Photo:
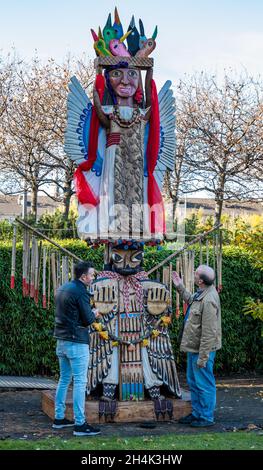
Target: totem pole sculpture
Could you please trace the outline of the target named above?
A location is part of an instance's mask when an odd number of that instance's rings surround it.
[[[153,59],[148,57],[156,46],[157,26],[149,40],[145,35],[142,20],[138,31],[133,17],[125,35],[116,8],[114,25],[110,15],[102,31],[91,30],[97,57],[95,61],[96,73],[92,103],[75,76],[71,79],[68,101],[68,122],[65,140],[65,149],[68,155],[78,166],[74,176],[79,215],[77,224],[79,236],[94,246],[105,244],[105,266],[94,284],[94,303],[104,317],[102,322],[93,324],[91,328],[90,362],[88,378],[88,392],[101,389],[100,415],[114,414],[117,399],[121,401],[142,400],[146,397],[154,400],[156,413],[172,415],[171,401],[166,397],[181,397],[181,393],[168,328],[171,318],[169,291],[165,285],[148,279],[142,267],[144,245],[158,245],[165,237],[165,217],[161,191],[162,182],[165,171],[173,169],[175,149],[175,102],[171,89],[171,82],[166,82],[158,95],[153,77]],[[143,73],[146,80],[143,87]]]

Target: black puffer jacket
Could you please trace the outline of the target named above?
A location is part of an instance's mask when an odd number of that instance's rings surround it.
[[[85,343],[89,344],[89,335],[88,326],[95,321],[95,316],[90,305],[90,296],[85,285],[79,280],[75,280],[62,285],[58,290],[55,299],[56,310],[55,317],[55,321],[54,338],[81,343]]]

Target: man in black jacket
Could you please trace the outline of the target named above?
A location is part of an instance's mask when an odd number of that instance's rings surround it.
[[[59,360],[60,372],[60,377],[56,393],[55,406],[55,419],[53,424],[53,428],[58,429],[71,426],[75,426],[73,434],[77,436],[90,436],[100,434],[100,430],[91,426],[86,422],[85,413],[85,392],[86,388],[89,359],[89,335],[88,326],[94,322],[96,318],[100,316],[99,312],[90,306],[90,296],[87,290],[87,286],[91,284],[95,276],[92,264],[88,262],[81,262],[76,265],[74,270],[75,278],[73,281],[64,284],[58,289],[55,301],[56,307],[54,336],[57,340],[57,345],[56,352]],[[73,376],[73,407],[75,422],[69,420],[65,418],[65,406],[67,391]]]

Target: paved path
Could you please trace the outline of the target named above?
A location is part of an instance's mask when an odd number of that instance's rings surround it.
[[[54,380],[42,377],[31,377],[11,376],[0,376],[0,389],[11,389],[9,390],[16,389],[55,389],[57,384]]]
[[[176,422],[156,423],[156,427],[152,429],[142,428],[140,424],[129,423],[128,425],[120,424],[111,424],[101,425],[102,435],[126,437],[130,436],[157,435],[175,432],[181,434],[207,432],[211,433],[246,429],[262,433],[263,425],[263,377],[254,378],[217,380],[217,399],[216,426],[196,430],[188,426],[180,425]],[[41,390],[15,390],[0,388],[0,438],[36,439],[51,436],[71,437],[72,429],[65,429],[58,431],[53,431],[51,427],[52,421],[41,411]]]

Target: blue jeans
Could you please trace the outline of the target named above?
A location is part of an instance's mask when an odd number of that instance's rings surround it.
[[[197,418],[206,420],[212,422],[214,421],[214,411],[216,404],[216,386],[213,372],[213,368],[216,352],[210,352],[206,367],[202,368],[197,367],[198,354],[187,352],[187,381],[191,392],[192,410],[192,414]]]
[[[61,340],[57,340],[57,344],[56,353],[59,359],[60,373],[60,377],[56,392],[55,405],[55,419],[62,419],[65,417],[66,399],[68,388],[73,376],[73,407],[75,423],[77,425],[81,425],[86,421],[85,416],[85,395],[87,380],[87,376],[89,360],[89,345],[87,344]]]

